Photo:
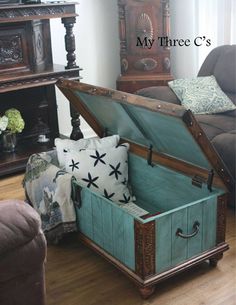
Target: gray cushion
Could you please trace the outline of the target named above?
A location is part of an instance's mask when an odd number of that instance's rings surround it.
[[[181,102],[180,101],[173,91],[167,86],[160,86],[156,87],[150,87],[138,90],[136,93],[137,94],[141,96],[156,99],[175,104],[179,104],[180,106]]]
[[[211,51],[203,63],[199,71],[198,76],[207,76],[214,75],[218,83],[223,91],[231,93],[236,93],[236,71],[235,67],[236,59],[236,45],[227,45],[221,46],[216,48]]]
[[[222,133],[216,136],[212,141],[212,143],[216,149],[218,153],[222,158],[225,164],[229,170],[232,176],[235,177],[236,175],[236,130],[232,130],[231,132],[226,133]]]

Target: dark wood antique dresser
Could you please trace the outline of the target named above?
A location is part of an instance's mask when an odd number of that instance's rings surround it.
[[[170,23],[169,0],[118,0],[119,12],[120,49],[121,74],[117,81],[117,89],[126,92],[132,93],[141,88],[152,86],[166,85],[166,83],[172,79],[170,72],[170,52],[169,47],[162,46],[161,41],[161,37],[167,38],[170,33]]]
[[[75,38],[73,32],[73,26],[76,21],[75,3],[69,2],[62,2],[60,3],[38,4],[25,5],[21,4],[0,6],[0,116],[5,110],[13,107],[19,109],[25,121],[25,128],[21,135],[19,133],[18,145],[15,153],[3,153],[0,147],[0,176],[18,171],[24,169],[25,165],[30,154],[41,151],[44,151],[52,147],[54,138],[59,135],[57,112],[57,108],[54,85],[59,78],[79,79],[79,74],[80,68],[76,65],[75,48]],[[60,18],[66,30],[65,41],[65,48],[67,52],[67,63],[66,67],[53,63],[51,43],[50,22],[51,18]],[[45,145],[38,145],[37,139],[42,130],[51,141]]]

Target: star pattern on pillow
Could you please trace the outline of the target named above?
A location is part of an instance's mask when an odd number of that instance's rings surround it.
[[[86,178],[82,178],[82,180],[88,183],[87,186],[89,189],[91,185],[97,188],[98,188],[98,185],[94,183],[99,177],[98,176],[94,178],[93,179],[90,173],[90,172],[88,172],[88,179]]]
[[[79,169],[78,164],[81,162],[75,162],[72,158],[71,162],[73,162],[68,166],[72,168],[72,173],[75,169]]]
[[[127,185],[128,182],[126,178],[123,178],[125,179],[121,182],[123,185]]]
[[[96,149],[95,155],[90,155],[90,157],[95,159],[94,166],[95,167],[98,163],[99,161],[104,164],[106,164],[104,160],[101,159],[104,158],[106,155],[106,153],[104,153],[100,155],[98,151]]]
[[[116,194],[114,192],[110,194],[109,195],[106,189],[104,189],[104,197],[108,199],[110,199]]]
[[[108,165],[113,169],[110,173],[109,176],[115,175],[115,176],[118,181],[119,175],[123,175],[122,174],[119,170],[121,164],[119,163],[121,162],[119,162],[116,167],[110,164]]]
[[[67,150],[65,166],[68,172],[72,173],[81,185],[88,188],[92,191],[99,192],[105,198],[115,202],[120,205],[133,201],[128,187],[128,152],[129,144],[125,143],[117,147],[115,145],[111,148],[95,149],[88,149],[81,151]]]
[[[119,201],[119,202],[124,203],[128,203],[130,200],[130,196],[127,197],[124,193],[123,196],[124,199],[120,200]]]

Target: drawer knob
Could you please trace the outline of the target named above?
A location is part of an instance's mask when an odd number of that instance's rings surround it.
[[[176,234],[178,236],[185,239],[191,238],[198,234],[200,225],[201,224],[197,221],[195,221],[193,225],[193,232],[190,234],[183,234],[183,230],[179,228],[177,229]]]

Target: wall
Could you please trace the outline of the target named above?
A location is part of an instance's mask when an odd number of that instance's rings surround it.
[[[195,0],[170,0],[171,27],[171,39],[190,39],[192,42],[195,36],[196,37],[197,30],[196,25],[197,14],[195,4]],[[193,55],[194,49],[197,47],[191,46],[188,47],[182,46],[171,47],[171,68],[172,74],[175,78],[196,76],[197,68],[197,62]]]
[[[76,51],[77,63],[84,70],[80,72],[84,82],[100,86],[115,88],[117,78],[120,73],[119,50],[118,8],[117,4],[117,0],[101,0],[97,1],[91,0],[80,0],[80,3],[77,7],[77,12],[79,16],[74,27],[74,32],[76,39]],[[53,58],[55,63],[66,64],[66,53],[64,49],[64,40],[65,30],[60,20],[51,20]],[[69,112],[69,104],[62,94],[57,89],[58,111],[59,124],[60,134],[69,135],[71,131],[70,117]],[[86,138],[92,135],[91,130],[82,119],[81,128]]]
[[[196,36],[204,36],[212,41],[210,46],[203,45],[199,47],[195,46],[193,43],[188,47],[173,47],[171,50],[171,57],[172,73],[175,78],[193,77],[197,75],[198,70],[206,57],[212,49],[218,46],[226,44],[236,44],[236,1],[234,0],[170,0],[171,26],[171,38],[177,38],[190,39],[192,42]]]

